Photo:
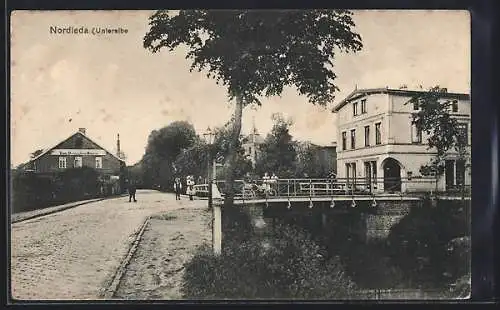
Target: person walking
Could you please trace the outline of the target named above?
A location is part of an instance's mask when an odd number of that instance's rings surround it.
[[[136,195],[136,187],[134,181],[131,181],[129,184],[128,188],[129,196],[129,202],[133,201],[132,200],[132,198],[134,202],[137,202],[135,195]]]
[[[176,177],[174,183],[174,189],[176,197],[176,200],[180,200],[180,196],[182,189],[182,184],[180,178]]]

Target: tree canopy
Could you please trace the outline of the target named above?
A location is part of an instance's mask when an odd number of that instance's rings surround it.
[[[261,175],[266,172],[270,173],[275,173],[281,177],[289,177],[293,176],[295,168],[296,156],[295,144],[289,131],[290,126],[294,123],[291,119],[286,119],[282,114],[274,114],[273,117],[274,124],[272,130],[266,137],[264,143],[260,148],[260,155],[256,164],[256,169],[258,174]]]
[[[145,153],[141,161],[143,169],[145,185],[148,186],[158,185],[169,188],[174,176],[175,172],[173,163],[182,150],[188,148],[193,145],[197,137],[194,127],[189,123],[185,121],[176,121],[167,126],[160,129],[152,131],[148,138],[148,142]]]
[[[335,49],[346,52],[362,50],[361,36],[353,31],[354,23],[351,17],[352,13],[346,10],[182,10],[178,12],[159,10],[150,17],[150,28],[144,39],[144,47],[156,53],[163,48],[171,50],[185,44],[189,50],[186,57],[192,60],[191,70],[208,70],[208,75],[227,87],[230,99],[240,95],[245,103],[259,103],[259,96],[280,95],[285,86],[293,85],[313,103],[325,104],[333,100],[337,88],[333,82],[336,76],[332,69]]]
[[[457,152],[460,158],[464,159],[467,155],[467,149],[468,143],[467,139],[467,134],[459,125],[458,120],[449,114],[455,99],[444,99],[447,89],[436,86],[426,92],[420,93],[409,100],[409,104],[416,104],[418,108],[418,112],[414,113],[412,117],[412,121],[421,132],[425,132],[428,137],[427,141],[429,149],[435,149],[437,154],[430,163],[421,167],[421,173],[425,175],[434,174],[441,174],[443,171],[443,161],[449,151],[453,150]]]
[[[189,10],[173,11],[161,10],[151,15],[149,23],[150,28],[144,37],[143,44],[145,48],[155,53],[165,48],[171,51],[182,45],[187,47],[187,59],[191,60],[191,70],[206,71],[208,78],[214,78],[217,84],[221,84],[226,87],[229,99],[236,99],[233,126],[229,141],[229,151],[226,160],[226,187],[225,204],[232,205],[235,173],[243,107],[253,103],[261,104],[259,97],[280,95],[285,86],[293,86],[313,104],[325,105],[334,99],[334,94],[338,89],[334,82],[336,75],[333,71],[333,63],[336,51],[355,52],[362,49],[361,36],[353,31],[355,25],[352,19],[352,12],[345,10]]]

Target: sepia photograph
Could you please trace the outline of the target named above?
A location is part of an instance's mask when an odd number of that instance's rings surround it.
[[[471,298],[471,14],[464,10],[342,10],[327,9],[293,10],[194,10],[13,11],[10,16],[10,216],[9,275],[11,301],[105,301],[282,300],[319,301],[449,300]]]

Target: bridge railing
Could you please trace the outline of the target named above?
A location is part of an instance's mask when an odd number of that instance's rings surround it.
[[[250,199],[254,198],[273,197],[309,197],[324,196],[347,195],[371,195],[383,193],[392,193],[396,194],[413,193],[430,193],[439,192],[435,178],[431,177],[423,177],[421,178],[393,178],[351,179],[345,178],[329,179],[323,178],[301,179],[280,179],[271,181],[266,183],[263,179],[250,181],[240,180],[235,180],[233,187],[236,198]],[[460,194],[464,190],[465,195],[470,195],[470,185],[456,185],[451,187],[447,187],[445,191],[449,193]],[[223,195],[225,188],[225,182],[217,179],[216,184]]]

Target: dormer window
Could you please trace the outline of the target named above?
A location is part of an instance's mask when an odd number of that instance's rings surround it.
[[[358,104],[359,103],[355,102],[353,104],[353,116],[357,116],[358,114]]]

